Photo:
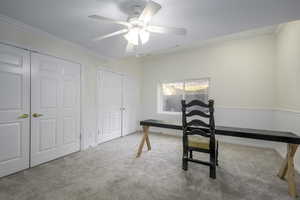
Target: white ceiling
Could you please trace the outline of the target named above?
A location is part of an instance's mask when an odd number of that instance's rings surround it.
[[[188,32],[187,36],[160,35],[152,34],[150,40],[143,48],[140,53],[147,54],[167,50],[176,46],[187,46],[199,42],[221,36],[261,27],[278,24],[294,20],[300,19],[300,0],[154,0],[162,5],[162,9],[153,18],[151,23],[157,25],[186,28]],[[122,28],[121,26],[113,24],[105,24],[88,18],[87,15],[96,14],[115,19],[126,20],[128,7],[134,2],[140,2],[144,0],[0,0],[0,13],[45,31],[59,37],[79,44],[90,49],[107,58],[120,58],[126,56],[125,52],[126,40],[120,36],[97,42],[91,40],[96,36],[107,34]]]

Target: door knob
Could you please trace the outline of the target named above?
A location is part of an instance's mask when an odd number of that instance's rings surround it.
[[[31,115],[35,118],[37,118],[43,116],[42,114],[34,113]]]
[[[24,119],[29,117],[29,115],[27,114],[23,114],[18,117],[20,119]]]

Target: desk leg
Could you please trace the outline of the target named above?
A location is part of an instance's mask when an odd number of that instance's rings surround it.
[[[278,175],[281,179],[285,179],[288,183],[289,192],[290,196],[294,197],[295,198],[297,196],[295,180],[294,160],[294,157],[297,150],[298,146],[297,144],[288,144],[287,147],[287,153],[286,157],[278,174]]]
[[[139,146],[137,156],[135,157],[140,157],[141,153],[142,153],[143,147],[146,141],[148,149],[149,150],[151,150],[151,147],[148,132],[149,134],[149,126],[143,126],[143,136]]]

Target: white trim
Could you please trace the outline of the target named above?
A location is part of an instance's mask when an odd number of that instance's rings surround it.
[[[99,72],[101,71],[101,67],[97,67],[100,68],[96,70],[96,92],[95,90],[96,97],[96,121],[97,119],[96,124],[96,134],[94,139],[95,145],[101,144],[100,143],[98,137],[99,139],[99,129],[100,131],[99,126],[100,128],[99,121],[100,121],[99,116],[99,112],[100,108],[99,101],[100,100],[99,97],[100,88],[99,85],[100,85],[99,78]]]
[[[300,114],[300,110],[292,110],[288,109],[276,108],[278,109],[274,109],[274,111],[287,112],[295,113],[296,114]]]
[[[127,74],[119,72],[115,70],[110,69],[112,68],[99,66],[98,68],[97,66],[97,72],[100,71],[104,71],[118,74],[119,75],[124,76]]]
[[[242,106],[238,107],[228,106],[215,106],[215,108],[227,109],[242,110],[253,110],[268,111],[273,111],[277,110],[273,108],[259,107],[248,107],[244,106],[246,107]]]
[[[85,145],[85,136],[86,134],[83,127],[84,127],[83,120],[83,109],[84,105],[83,98],[84,97],[83,93],[85,86],[85,80],[83,74],[86,68],[85,66],[81,65],[80,66],[80,150],[83,150],[87,148]]]
[[[284,108],[274,108],[258,107],[242,107],[244,106],[239,107],[223,106],[215,106],[215,108],[230,109],[234,109],[239,110],[237,109],[249,110],[253,110],[268,111],[272,111],[289,112],[299,114],[300,114],[300,110],[282,109]]]
[[[119,74],[119,75],[128,77],[133,78],[135,79],[136,78],[132,75],[125,72],[120,72],[117,70],[115,70],[110,67],[102,66],[98,66],[97,69],[97,71],[105,71],[114,73]]]
[[[191,81],[195,81],[203,79],[205,79],[209,81],[210,84],[211,82],[211,78],[209,77],[201,77],[199,78],[189,78],[185,79],[187,78],[173,80],[167,81],[168,80],[164,81],[159,81],[159,84],[176,83],[181,82]]]
[[[269,111],[273,112],[274,111],[289,112],[298,113],[300,114],[300,111],[296,111],[284,110],[269,108],[259,108],[243,107],[235,107],[219,106],[215,106],[215,109],[223,109],[240,110],[259,111],[257,110],[262,111]],[[157,114],[172,115],[181,115],[181,112],[172,112],[162,111],[158,111]]]
[[[21,49],[27,51],[34,53],[37,53],[41,55],[48,56],[62,60],[76,64],[82,65],[81,64],[81,63],[68,59],[62,57],[56,56],[46,53],[42,52],[43,51],[35,50],[30,48],[26,48],[19,45],[12,44],[1,41],[0,40],[0,44],[15,48]]]
[[[217,110],[220,109],[237,110],[254,111],[267,111],[271,112],[282,111],[280,110],[279,110],[271,108],[258,108],[242,107],[235,107],[219,106],[215,106],[216,111]],[[176,116],[180,116],[181,114],[181,112],[170,112],[162,111],[158,111],[157,114],[162,115]],[[283,111],[286,112],[291,112],[293,111]],[[298,112],[293,112],[295,113],[296,113]]]
[[[225,109],[242,110],[248,110],[252,111],[251,110],[255,111],[259,110],[260,111],[269,111],[278,112],[276,111],[283,112],[289,112],[297,114],[300,114],[300,111],[298,110],[285,109],[277,108],[273,108],[257,107],[239,107],[223,106],[215,106],[215,108]],[[178,114],[175,112],[158,112],[158,114],[171,114],[173,113]],[[180,113],[179,111],[178,113]]]
[[[191,44],[183,44],[179,46],[173,46],[166,49],[164,49],[158,50],[154,52],[146,53],[147,57],[142,59],[151,59],[154,57],[165,56],[169,56],[171,55],[189,51],[193,51],[199,49],[216,46],[215,45],[217,44],[231,42],[234,40],[248,39],[253,37],[256,36],[262,36],[275,35],[277,30],[277,25],[273,25],[262,28],[252,30],[248,30],[236,33],[226,34],[222,36],[216,37],[218,38],[207,39],[203,41],[195,41]]]
[[[181,115],[181,112],[172,112],[162,111],[158,111],[157,114],[168,115],[175,116],[177,116]]]

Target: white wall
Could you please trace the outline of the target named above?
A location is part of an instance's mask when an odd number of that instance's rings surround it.
[[[151,110],[154,110],[153,99],[156,98],[156,87],[159,82],[164,81],[173,81],[187,79],[206,77],[211,77],[210,97],[215,99],[216,106],[239,108],[273,108],[275,103],[274,100],[274,84],[273,80],[275,59],[274,54],[275,50],[274,35],[264,35],[256,37],[236,40],[204,46],[199,48],[170,54],[148,57],[143,60],[144,78],[144,104],[151,106]]]
[[[142,98],[143,102],[143,119],[149,118],[162,119],[172,121],[179,121],[181,116],[161,114],[157,114],[157,85],[161,82],[207,77],[211,77],[210,94],[209,96],[215,100],[216,106],[216,124],[219,125],[269,129],[273,129],[273,109],[275,105],[274,96],[275,98],[274,76],[275,54],[275,38],[273,34],[264,34],[259,36],[243,38],[224,42],[219,42],[210,44],[194,49],[187,50],[174,53],[147,57],[143,59],[143,94]],[[237,140],[235,137],[228,140],[240,143],[245,140]],[[270,144],[261,142],[259,145],[264,146]],[[163,130],[155,129],[161,131]]]
[[[300,94],[299,90],[300,82],[300,29],[300,21],[296,21],[282,25],[279,29],[277,35],[277,67],[276,71],[277,91],[277,107],[281,109],[290,110],[295,110],[300,111]]]
[[[300,21],[297,21],[281,25],[277,33],[276,43],[277,51],[277,56],[276,75],[275,77],[277,85],[276,90],[277,91],[276,96],[276,106],[278,109],[275,114],[275,121],[276,129],[285,130],[289,130],[294,132],[300,134],[300,66]],[[277,145],[277,150],[283,155],[286,151],[285,145]],[[300,170],[300,157],[299,152],[296,156],[296,164]]]
[[[300,61],[299,57],[300,53],[300,20],[282,25],[276,32],[245,37],[239,37],[231,36],[229,41],[224,41],[220,39],[213,43],[209,43],[197,48],[144,58],[142,63],[143,67],[143,93],[142,98],[143,104],[143,119],[151,118],[172,121],[177,121],[181,120],[181,115],[169,115],[157,113],[157,85],[161,82],[207,77],[211,77],[211,83],[210,98],[214,99],[216,103],[216,124],[220,126],[231,126],[257,128],[290,131],[300,135]],[[286,151],[286,144],[280,143],[274,143],[226,137],[218,137],[224,141],[257,146],[270,147],[276,149],[283,157]],[[178,131],[158,129],[151,130],[172,134],[178,134]],[[300,153],[296,154],[296,167],[300,170]]]
[[[82,147],[86,148],[91,145],[95,145],[96,123],[96,71],[98,66],[107,67],[113,66],[111,67],[116,71],[120,71],[136,77],[141,77],[141,72],[139,67],[134,60],[126,59],[123,64],[123,60],[112,63],[103,59],[103,57],[80,46],[53,36],[47,33],[4,16],[0,16],[0,42],[2,42],[36,50],[40,52],[52,55],[79,63],[83,66],[82,79],[83,79],[82,90],[82,132],[83,136],[82,141],[83,142]]]

